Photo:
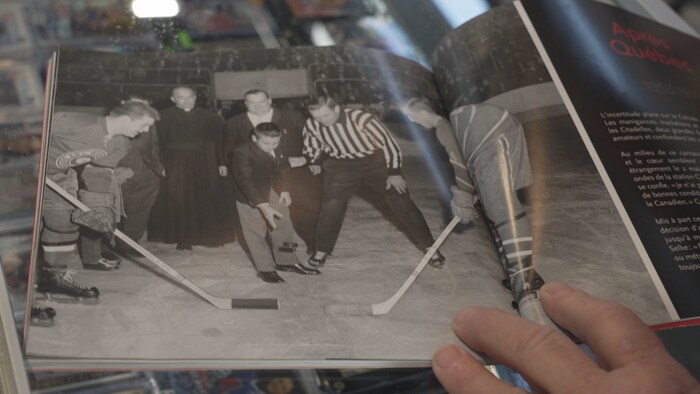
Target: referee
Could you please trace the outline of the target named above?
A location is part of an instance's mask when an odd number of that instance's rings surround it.
[[[342,226],[349,198],[364,184],[382,196],[391,210],[407,230],[413,240],[421,250],[427,251],[434,242],[432,235],[422,214],[409,196],[406,182],[401,173],[402,158],[400,148],[387,129],[374,115],[361,110],[342,108],[330,97],[321,96],[307,107],[312,117],[306,121],[303,132],[304,142],[303,154],[308,160],[312,172],[319,173],[322,168],[317,164],[323,156],[322,167],[325,174],[324,183],[324,195],[315,233],[315,251],[308,263],[317,268],[324,265],[327,257],[334,247]],[[433,267],[441,267],[446,259],[437,251],[429,261]]]

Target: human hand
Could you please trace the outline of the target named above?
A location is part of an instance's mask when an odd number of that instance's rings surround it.
[[[478,217],[478,213],[474,206],[474,194],[462,190],[453,185],[450,188],[452,194],[452,198],[450,206],[453,216],[459,217],[462,224],[467,224]]]
[[[227,172],[227,167],[222,165],[218,167],[219,173],[220,176],[223,177],[227,176],[228,170]]]
[[[279,198],[278,202],[284,205],[285,206],[290,206],[292,202],[291,196],[289,192],[281,192]]]
[[[394,187],[399,194],[403,194],[407,192],[407,184],[404,178],[400,175],[391,175],[387,177],[386,184],[386,190],[390,190],[390,187]]]
[[[309,165],[308,167],[312,174],[313,175],[319,175],[322,171],[322,169],[320,165]]]
[[[305,157],[301,156],[299,157],[289,157],[289,163],[291,168],[295,168],[300,167],[306,165],[307,161]]]
[[[272,229],[276,229],[275,219],[280,219],[284,216],[282,214],[273,208],[267,203],[265,203],[257,206],[261,213]]]
[[[667,351],[656,335],[630,310],[618,304],[594,298],[581,291],[559,283],[549,283],[541,288],[540,295],[543,306],[550,318],[588,344],[599,360],[598,365],[582,352],[572,341],[552,327],[537,324],[492,308],[469,307],[459,312],[453,320],[453,329],[459,338],[471,348],[515,369],[539,392],[558,393],[700,393],[700,385]],[[455,345],[448,345],[438,349],[433,358],[433,371],[447,391],[451,393],[469,393],[520,392],[511,386],[497,379],[463,349]]]

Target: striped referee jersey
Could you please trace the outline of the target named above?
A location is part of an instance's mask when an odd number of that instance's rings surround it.
[[[316,162],[322,153],[336,159],[357,159],[366,157],[381,149],[384,155],[387,167],[390,175],[397,175],[401,173],[402,158],[400,148],[387,129],[375,116],[367,112],[356,109],[341,108],[338,120],[331,126],[325,126],[312,118],[307,119],[303,131],[304,145],[303,154],[312,163]]]

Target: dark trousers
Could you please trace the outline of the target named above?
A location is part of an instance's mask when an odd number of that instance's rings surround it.
[[[320,211],[323,194],[323,174],[313,175],[307,167],[295,169],[290,173],[288,184],[290,194],[292,199],[292,203],[289,207],[291,221],[296,232],[306,245],[307,250],[312,251],[315,249],[314,239],[316,226]]]
[[[349,199],[361,185],[365,185],[382,196],[388,207],[406,229],[412,240],[422,250],[429,248],[433,242],[432,235],[422,214],[410,197],[408,193],[400,194],[392,187],[387,191],[386,186],[388,171],[382,153],[377,151],[373,155],[360,159],[328,159],[323,163],[324,181],[324,196],[319,217],[316,228],[315,237],[316,251],[331,252],[335,245],[343,223]]]
[[[120,224],[120,228],[123,233],[133,240],[137,242],[142,238],[146,231],[152,207],[158,195],[160,182],[160,178],[148,168],[144,165],[133,169],[135,173],[133,177],[125,182],[122,186],[122,191],[124,202],[125,217],[123,217]],[[122,248],[129,248],[124,242],[117,238],[117,245]]]

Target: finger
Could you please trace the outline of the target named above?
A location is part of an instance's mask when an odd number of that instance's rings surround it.
[[[498,379],[481,364],[473,358],[464,350],[455,345],[447,345],[437,350],[433,357],[432,367],[434,373],[442,385],[448,392],[453,394],[458,393],[524,393]]]
[[[568,338],[551,327],[538,324],[493,308],[465,308],[456,315],[453,321],[453,329],[459,338],[474,350],[485,353],[492,358],[517,370],[527,378],[529,382],[550,392],[578,392],[587,386],[590,381],[599,379],[605,372],[596,365]]]
[[[668,354],[658,337],[630,310],[618,304],[594,298],[582,291],[559,283],[549,283],[542,288],[540,293],[544,309],[555,322],[571,331],[575,335],[590,346],[593,351],[607,367],[614,369],[644,358],[666,357]]]

